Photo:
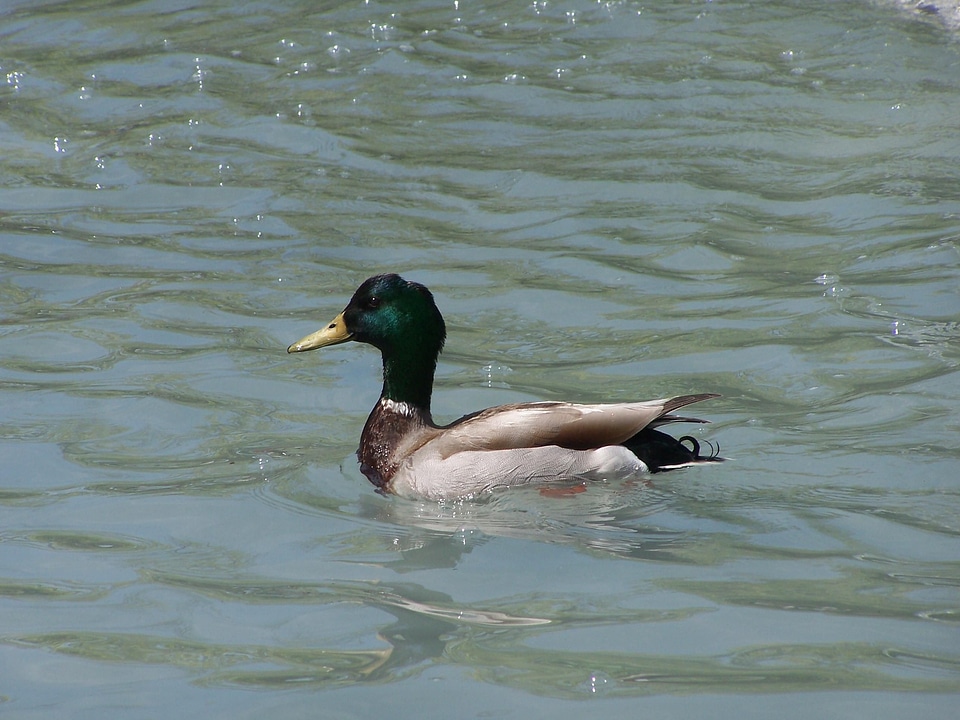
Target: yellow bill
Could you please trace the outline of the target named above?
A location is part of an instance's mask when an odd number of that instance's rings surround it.
[[[352,333],[348,332],[344,320],[343,313],[340,313],[325,327],[309,335],[290,345],[287,349],[287,353],[303,352],[346,342],[352,339]]]

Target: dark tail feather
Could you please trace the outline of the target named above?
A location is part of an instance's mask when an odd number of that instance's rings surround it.
[[[710,453],[706,455],[701,454],[701,444],[691,436],[684,436],[678,439],[657,430],[647,427],[622,444],[648,466],[651,472],[661,472],[689,466],[694,464],[724,461],[719,456],[719,445],[715,446],[710,442]]]
[[[721,397],[718,393],[701,393],[699,394],[694,394],[679,396],[669,399],[664,405],[662,414],[665,415],[688,405],[710,399]]]
[[[678,416],[670,414],[666,414],[659,417],[648,424],[647,427],[652,428],[667,424],[680,422],[704,424],[709,424],[711,421],[698,418],[685,416]]]

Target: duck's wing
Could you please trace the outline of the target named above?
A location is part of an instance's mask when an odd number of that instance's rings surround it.
[[[540,447],[550,445],[581,450],[596,448],[623,443],[648,426],[654,427],[671,422],[706,422],[695,418],[681,417],[670,414],[675,410],[690,404],[719,396],[712,394],[698,394],[633,403],[595,404],[578,404],[558,402],[537,402],[499,406],[463,418],[442,429],[429,442],[432,451],[444,458],[463,451],[518,449]]]

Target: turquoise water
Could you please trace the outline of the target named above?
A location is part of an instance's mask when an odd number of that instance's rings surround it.
[[[960,256],[960,44],[943,27],[869,3],[584,2],[280,3],[8,3],[0,13],[0,708],[3,718],[322,717],[682,718],[951,717],[960,694]],[[379,356],[356,344],[288,357],[285,346],[333,317],[367,275],[394,270],[433,289],[450,330],[433,405],[439,420],[503,402],[559,398],[595,402],[716,391],[725,396],[697,409],[714,423],[693,433],[720,446],[730,462],[656,477],[651,484],[598,484],[567,498],[523,490],[447,505],[379,497],[359,472],[352,452],[379,390]]]

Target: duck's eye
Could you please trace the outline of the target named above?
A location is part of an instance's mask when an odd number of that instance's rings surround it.
[[[371,296],[367,301],[367,307],[371,309],[375,309],[379,307],[381,303],[380,297],[376,296]]]

